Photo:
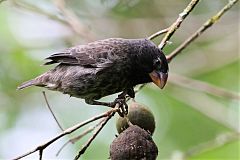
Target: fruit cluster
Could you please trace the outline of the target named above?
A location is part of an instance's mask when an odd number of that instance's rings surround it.
[[[117,120],[116,127],[119,134],[117,138],[113,141],[110,147],[110,156],[111,160],[134,159],[138,160],[139,159],[155,160],[158,154],[158,149],[156,145],[152,139],[152,135],[155,129],[155,122],[154,117],[151,111],[144,105],[140,104],[136,102],[132,102],[129,106],[129,113],[125,117],[121,117],[119,116]]]

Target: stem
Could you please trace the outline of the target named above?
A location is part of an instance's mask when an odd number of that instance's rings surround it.
[[[114,108],[104,113],[97,116],[95,116],[87,120],[80,123],[65,130],[60,134],[56,136],[50,140],[46,142],[41,145],[38,146],[34,149],[26,153],[15,158],[13,159],[16,160],[17,160],[27,156],[37,151],[40,151],[41,152],[47,147],[51,144],[59,139],[64,136],[70,134],[80,128],[88,124],[101,118],[106,117],[110,115],[114,112],[114,113],[118,111],[120,109],[116,108]]]
[[[73,144],[79,140],[86,135],[90,133],[98,126],[103,123],[104,119],[102,120],[98,123],[96,125],[92,126],[83,132],[79,135],[73,138],[72,138],[65,143],[63,145],[59,150],[56,155],[57,157],[66,145],[67,147],[67,144],[72,143]]]
[[[217,22],[222,16],[222,15],[230,9],[238,0],[230,0],[228,4],[223,7],[217,14],[213,16],[209,19],[194,33],[178,47],[170,54],[167,57],[168,62],[172,62],[170,61],[176,56],[191,43],[197,38],[207,29]]]
[[[52,110],[48,101],[47,98],[45,91],[42,92],[46,103],[48,108],[50,111],[54,119],[61,130],[64,131],[63,127],[61,126],[54,113]]]
[[[96,131],[93,135],[82,148],[79,152],[78,155],[73,159],[75,160],[79,159],[82,154],[84,154],[84,153],[88,147],[89,147],[92,142],[96,137],[102,129],[106,124],[112,117],[117,112],[112,112],[104,121],[98,129],[97,131],[96,129]]]
[[[168,31],[162,40],[158,47],[162,50],[166,44],[167,42],[172,36],[175,32],[180,26],[181,24],[184,20],[189,14],[200,0],[192,0],[184,10],[183,12],[179,14],[179,16],[175,22],[170,26]]]
[[[168,32],[169,30],[169,28],[167,28],[162,30],[161,30],[149,36],[147,39],[152,40],[161,35]]]

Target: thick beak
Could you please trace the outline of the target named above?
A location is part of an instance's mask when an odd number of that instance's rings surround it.
[[[155,70],[153,72],[149,73],[150,76],[154,84],[156,84],[159,88],[163,89],[167,81],[168,75],[168,73],[158,72]]]

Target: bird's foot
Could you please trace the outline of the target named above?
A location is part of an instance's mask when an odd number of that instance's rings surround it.
[[[120,96],[113,101],[115,102],[110,103],[110,107],[114,108],[117,104],[119,105],[119,109],[118,113],[121,117],[125,117],[123,116],[128,114],[128,106],[126,102],[126,98],[124,97],[120,97]]]
[[[118,114],[122,117],[123,117],[128,114],[128,106],[126,102],[127,96],[127,92],[125,91],[120,94],[118,96],[114,101],[109,103],[110,102],[100,102],[95,100],[89,99],[85,99],[85,101],[87,104],[94,105],[100,105],[109,107],[114,108],[115,108],[118,103],[118,107],[119,109]]]

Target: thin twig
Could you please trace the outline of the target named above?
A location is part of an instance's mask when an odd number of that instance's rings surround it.
[[[112,117],[117,112],[112,112],[112,114],[111,112],[107,118],[106,116],[106,118],[101,125],[96,131],[93,135],[82,148],[79,152],[77,156],[75,156],[74,160],[75,160],[79,159],[82,154],[84,154],[84,153],[91,143],[96,137],[98,134],[106,124]],[[117,103],[116,108],[120,108],[117,106],[119,106]]]
[[[95,125],[90,127],[82,133],[79,135],[73,138],[72,138],[65,143],[63,145],[59,150],[56,155],[57,157],[66,145],[67,147],[67,144],[72,143],[73,144],[82,138],[86,135],[90,133],[97,127],[101,124],[103,123],[104,119],[102,120],[98,123]]]
[[[44,98],[48,108],[50,111],[54,119],[61,130],[64,131],[63,127],[62,127],[56,117],[56,116],[52,110],[48,101],[47,98],[45,91],[42,91]]]
[[[16,160],[17,160],[27,156],[33,153],[38,151],[41,152],[47,147],[51,144],[59,139],[64,136],[70,134],[80,128],[92,122],[102,118],[105,117],[107,117],[113,113],[117,112],[120,109],[116,108],[114,108],[106,112],[99,115],[93,117],[89,119],[75,125],[65,130],[61,133],[48,141],[38,146],[34,149],[26,153],[15,158],[13,159]]]
[[[39,150],[39,160],[42,160],[43,154],[43,150]]]
[[[166,44],[167,42],[172,36],[175,32],[180,26],[181,24],[188,15],[193,9],[200,0],[191,0],[191,1],[188,5],[184,10],[183,12],[179,14],[179,16],[175,22],[170,26],[168,31],[162,40],[158,47],[162,50]]]
[[[89,40],[87,41],[92,41],[94,39],[92,34],[89,29],[88,29],[81,24],[83,23],[80,23],[78,16],[71,10],[66,7],[66,3],[65,0],[53,0],[53,1],[56,6],[61,12],[61,13],[65,18],[66,21],[74,32],[80,36],[84,37],[82,38]]]
[[[229,0],[229,3],[222,8],[217,14],[213,16],[209,19],[194,33],[185,41],[170,54],[167,57],[168,62],[172,62],[170,61],[176,56],[185,48],[197,38],[207,29],[217,22],[222,16],[222,15],[230,9],[238,0]]]
[[[211,94],[215,96],[217,96],[225,98],[240,100],[240,95],[237,95],[239,94],[227,90],[210,84],[202,81],[191,79],[186,77],[171,73],[170,79],[170,83],[176,84],[177,85],[188,89],[200,91]]]
[[[147,39],[152,40],[161,35],[168,32],[169,30],[169,28],[167,28],[162,30],[161,30],[149,36]]]
[[[222,15],[230,9],[238,0],[231,0],[224,8],[219,11],[216,15],[212,17],[208,20],[191,36],[177,48],[171,53],[168,55],[167,56],[168,63],[170,63],[172,59],[176,56],[185,48],[192,42],[202,34],[205,30],[213,25],[216,21],[220,19]],[[135,92],[136,93],[140,91],[146,84],[142,84]],[[171,30],[172,29],[170,29],[166,35],[165,38],[167,35]],[[165,47],[164,46],[160,47],[161,48]],[[170,27],[171,28],[174,24]],[[148,37],[152,37],[152,34],[151,36]],[[176,20],[175,24],[177,22]],[[162,42],[164,40],[163,38]],[[166,44],[166,39],[165,42]]]

